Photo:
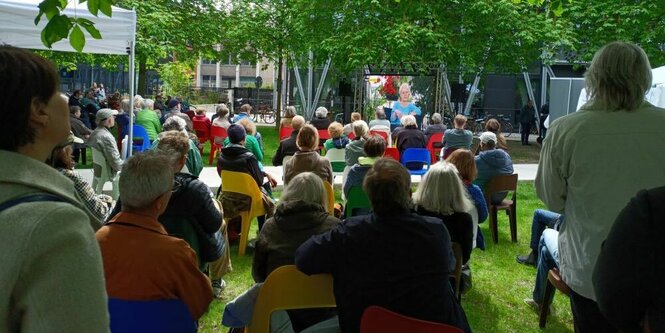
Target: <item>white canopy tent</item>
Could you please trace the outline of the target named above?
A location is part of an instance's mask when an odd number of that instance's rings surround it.
[[[82,53],[129,55],[129,61],[131,110],[129,114],[130,118],[128,147],[132,147],[133,105],[133,96],[135,95],[134,56],[136,32],[136,12],[112,6],[112,17],[108,17],[100,12],[98,18],[88,11],[86,3],[79,4],[78,0],[69,1],[63,13],[69,17],[84,18],[94,22],[95,26],[100,32],[102,39],[96,40],[85,32],[86,42]],[[41,32],[48,21],[43,15],[38,25],[34,25],[34,20],[39,12],[38,6],[41,0],[0,0],[0,44],[6,44],[21,48],[44,50],[49,50],[41,41]],[[77,52],[71,46],[68,40],[62,40],[53,44],[50,50],[72,52]]]
[[[652,69],[652,85],[650,90],[646,93],[645,98],[647,101],[656,106],[663,108],[665,108],[665,66]],[[578,111],[587,101],[587,95],[585,90],[583,90],[579,97],[577,107]]]

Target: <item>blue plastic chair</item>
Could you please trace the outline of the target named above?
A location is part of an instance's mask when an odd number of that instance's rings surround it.
[[[407,148],[401,155],[401,162],[409,171],[411,175],[423,175],[429,170],[431,163],[431,156],[429,150],[425,148]],[[421,163],[427,168],[413,170],[408,168],[407,165],[409,163]]]
[[[143,126],[139,125],[133,125],[133,142],[132,147],[134,152],[142,152],[149,149],[151,146],[150,140],[146,130]],[[141,139],[141,144],[136,144],[137,138]]]
[[[192,317],[186,305],[181,301],[176,299],[166,300],[137,301],[109,298],[108,302],[110,318],[110,328],[112,333],[140,333],[149,332],[172,333],[194,333],[198,330],[196,322]]]

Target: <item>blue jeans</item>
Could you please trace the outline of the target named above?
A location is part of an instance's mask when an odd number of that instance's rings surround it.
[[[537,267],[537,274],[535,283],[535,287],[533,291],[533,300],[542,305],[544,297],[544,292],[547,280],[549,270],[553,268],[558,268],[559,264],[558,241],[558,231],[550,228],[543,231],[539,244],[539,253]]]
[[[532,222],[531,233],[530,247],[532,250],[537,252],[539,248],[538,244],[540,239],[543,232],[546,228],[553,228],[557,220],[559,219],[561,215],[547,210],[540,209],[536,209],[534,213]]]

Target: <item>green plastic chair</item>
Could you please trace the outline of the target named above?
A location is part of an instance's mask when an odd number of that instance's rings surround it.
[[[175,218],[161,218],[160,222],[165,228],[169,235],[185,240],[196,253],[199,269],[204,272],[207,263],[201,260],[198,235],[192,224],[187,219]]]
[[[345,209],[345,218],[356,216],[352,213],[357,209],[367,209],[371,210],[372,206],[367,195],[364,191],[361,186],[352,186],[349,190],[349,192]],[[355,215],[360,215],[359,213]]]

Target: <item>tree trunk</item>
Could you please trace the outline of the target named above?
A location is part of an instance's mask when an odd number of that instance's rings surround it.
[[[282,90],[283,78],[282,74],[283,70],[283,58],[280,51],[280,56],[278,60],[278,68],[277,87],[276,92],[277,90],[277,103],[275,115],[276,119],[276,129],[279,134],[280,129],[282,102]]]
[[[147,81],[146,74],[147,70],[146,59],[140,59],[139,62],[138,74],[139,76],[137,86],[137,94],[144,96],[148,92],[146,91],[147,85]]]

